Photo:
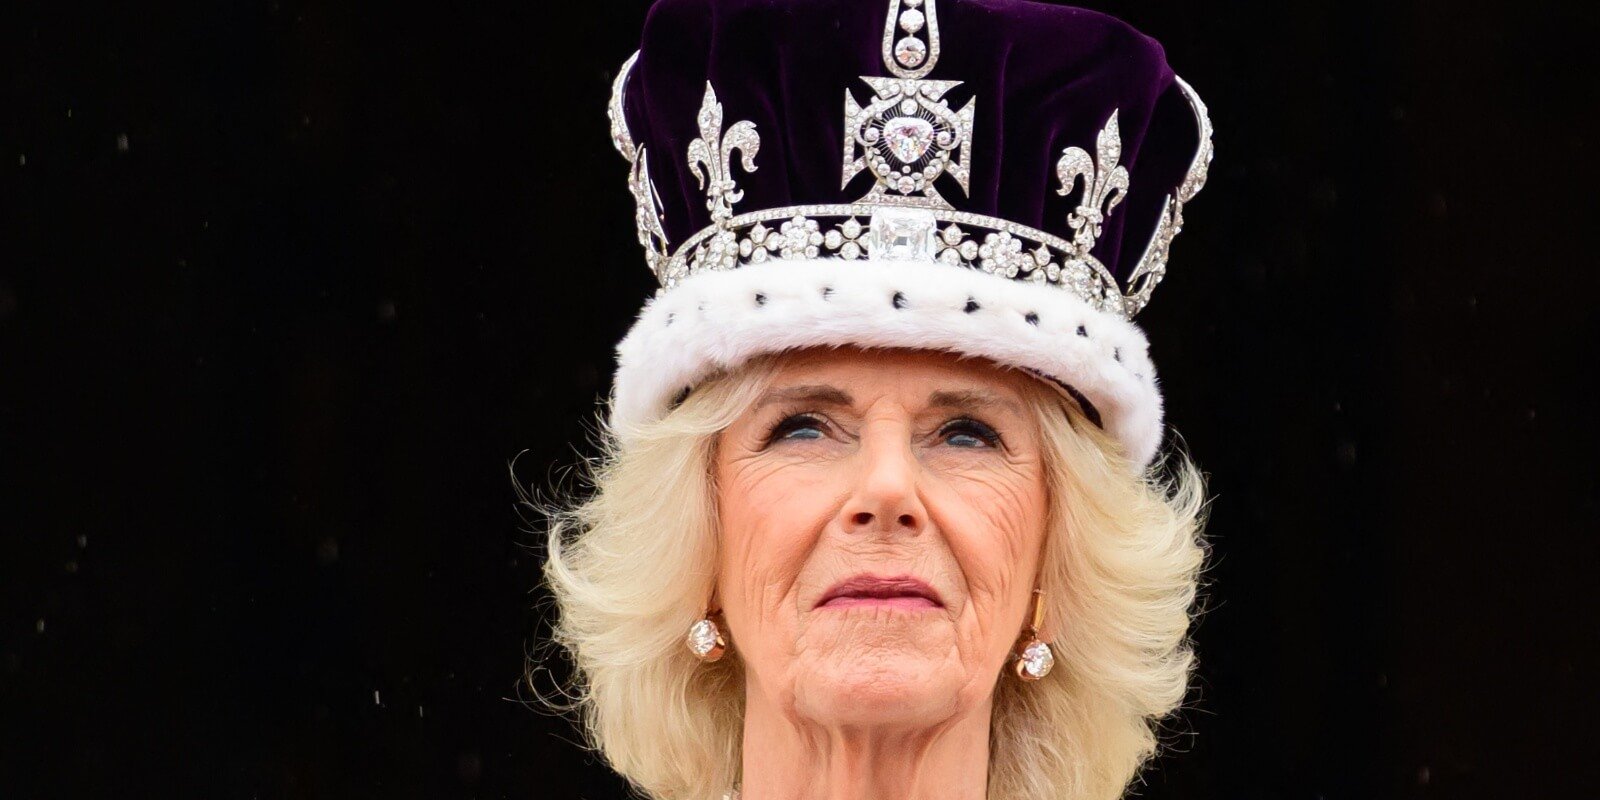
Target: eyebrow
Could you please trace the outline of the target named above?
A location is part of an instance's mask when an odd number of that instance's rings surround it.
[[[817,384],[786,387],[769,391],[758,400],[754,407],[758,409],[776,403],[797,402],[836,407],[852,407],[855,401],[848,393],[834,386]],[[1020,415],[1022,411],[1020,404],[1013,400],[989,391],[976,389],[935,391],[929,395],[928,403],[929,407],[960,410],[981,410],[999,408]]]
[[[1022,414],[1020,404],[1013,400],[985,390],[970,389],[970,390],[936,391],[929,396],[929,405],[933,407],[963,410],[969,409],[976,410],[1002,408],[1014,414]]]
[[[806,402],[820,405],[850,407],[854,402],[850,395],[837,387],[826,385],[801,385],[771,390],[761,397],[755,404],[755,408],[761,408],[774,403],[789,402]]]

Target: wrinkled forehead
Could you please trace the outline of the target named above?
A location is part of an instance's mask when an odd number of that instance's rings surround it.
[[[831,348],[814,348],[783,353],[773,358],[765,388],[758,396],[756,405],[804,400],[819,404],[862,409],[886,400],[914,409],[933,407],[996,410],[1023,417],[1029,403],[1044,389],[1032,375],[985,359],[935,350]]]

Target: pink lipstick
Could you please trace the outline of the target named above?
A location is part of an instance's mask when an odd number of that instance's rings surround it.
[[[829,589],[817,604],[818,608],[839,608],[857,606],[901,607],[906,608],[932,608],[943,607],[943,603],[937,592],[925,581],[910,575],[886,577],[863,573],[839,582]]]

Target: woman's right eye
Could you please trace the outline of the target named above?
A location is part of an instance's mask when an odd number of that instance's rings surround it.
[[[784,418],[775,425],[768,436],[768,442],[783,440],[812,440],[824,438],[824,424],[819,418],[809,414],[795,414]]]

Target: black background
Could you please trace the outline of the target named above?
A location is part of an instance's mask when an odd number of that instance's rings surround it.
[[[604,111],[611,76],[638,39],[645,3],[366,4],[259,1],[105,7],[31,1],[0,11],[0,565],[0,797],[620,798],[622,785],[574,742],[573,728],[521,704],[523,659],[545,631],[535,540],[517,514],[510,463],[523,483],[549,487],[582,453],[595,402],[608,390],[611,348],[652,286],[634,240],[624,163],[608,144]],[[1594,223],[1597,12],[1594,5],[1305,2],[1270,5],[1121,2],[1099,5],[1154,35],[1212,108],[1218,158],[1144,324],[1163,374],[1170,421],[1212,479],[1214,552],[1195,692],[1141,792],[1145,798],[1497,798],[1597,796],[1597,504],[1595,402],[1587,392],[1598,337]]]

